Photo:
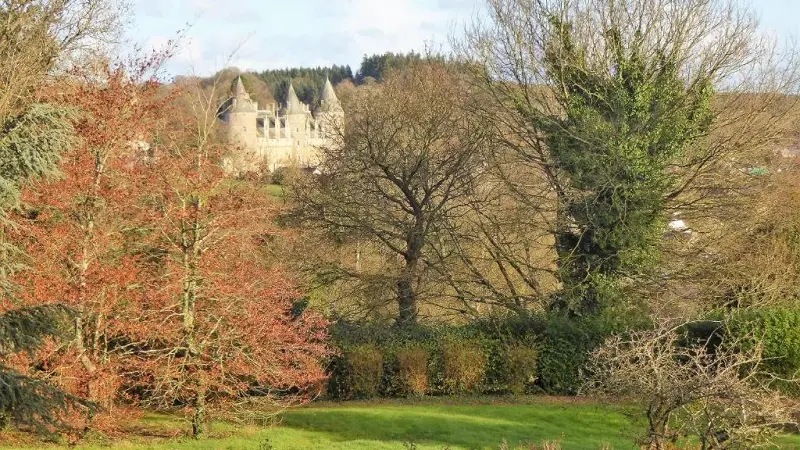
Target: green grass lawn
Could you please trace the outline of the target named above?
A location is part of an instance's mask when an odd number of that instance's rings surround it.
[[[185,437],[173,438],[159,437],[179,429],[186,430],[186,424],[178,417],[152,414],[146,416],[133,428],[137,432],[128,438],[111,442],[96,441],[90,445],[74,447],[85,450],[105,448],[165,450],[179,449],[336,450],[399,449],[415,448],[420,450],[497,449],[505,438],[511,446],[524,443],[540,443],[546,440],[558,440],[564,449],[600,449],[605,443],[616,449],[635,449],[634,436],[641,428],[633,423],[626,411],[618,407],[601,405],[569,399],[533,398],[511,403],[495,400],[431,400],[415,402],[390,401],[375,403],[316,404],[309,407],[292,410],[283,414],[278,425],[270,427],[240,426],[224,423],[214,424],[210,438],[198,441]],[[785,438],[780,448],[800,448],[800,438]],[[43,447],[3,447],[25,449]]]
[[[269,184],[264,186],[264,190],[268,195],[279,198],[283,198],[285,196],[284,187],[279,185]]]

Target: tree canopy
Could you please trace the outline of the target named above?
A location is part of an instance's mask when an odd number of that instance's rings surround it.
[[[281,104],[285,103],[290,81],[292,83],[298,96],[301,101],[312,106],[318,104],[320,90],[324,85],[326,77],[335,85],[344,80],[353,78],[352,69],[348,66],[333,65],[329,67],[303,68],[292,68],[271,70],[260,72],[258,75],[270,88],[276,101]]]

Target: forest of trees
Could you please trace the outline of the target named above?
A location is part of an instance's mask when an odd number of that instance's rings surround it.
[[[800,392],[800,164],[784,150],[797,144],[800,114],[800,59],[793,48],[771,46],[747,8],[719,0],[585,0],[571,1],[485,0],[486,16],[465,30],[448,57],[390,53],[366,56],[355,75],[347,65],[245,73],[229,67],[211,77],[164,80],[161,71],[176,47],[123,58],[107,53],[123,26],[114,0],[0,1],[0,209],[0,430],[67,435],[73,443],[96,431],[112,436],[130,419],[152,410],[183,414],[191,437],[203,437],[213,419],[276,411],[313,400],[477,394],[587,394],[624,403],[644,423],[640,445],[658,450],[687,439],[703,448],[754,448],[790,428]],[[224,163],[241,152],[218,117],[238,76],[261,107],[284,100],[290,80],[302,101],[314,105],[326,76],[337,86],[347,120],[332,128],[315,167],[285,167],[278,174],[226,174]]]
[[[388,52],[383,54],[365,55],[364,56],[355,77],[355,83],[362,84],[368,82],[370,79],[376,81],[381,81],[390,70],[396,70],[405,68],[414,63],[417,63],[423,59],[423,55],[412,51],[406,54],[400,53]]]
[[[282,105],[285,101],[290,81],[292,83],[299,98],[303,103],[314,105],[318,104],[320,91],[327,77],[335,85],[347,80],[359,85],[375,81],[381,81],[389,71],[403,69],[424,59],[428,61],[444,61],[445,57],[441,55],[426,56],[412,51],[406,54],[389,52],[382,54],[364,55],[359,69],[354,75],[350,66],[333,65],[329,67],[275,69],[258,72],[243,72],[235,68],[226,68],[212,76],[207,81],[221,79],[225,85],[231,85],[238,75],[242,75],[243,81],[248,92],[262,107],[275,102]]]
[[[318,103],[320,91],[327,77],[333,84],[337,84],[344,80],[353,78],[351,67],[334,65],[329,67],[279,69],[260,72],[258,76],[270,87],[276,100],[281,103],[285,102],[290,80],[300,100],[308,105],[314,105]]]

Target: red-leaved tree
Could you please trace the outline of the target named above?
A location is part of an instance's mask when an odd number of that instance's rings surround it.
[[[326,375],[320,361],[328,352],[325,319],[310,311],[292,313],[293,301],[301,297],[288,274],[265,257],[264,247],[274,228],[273,221],[278,205],[253,183],[228,179],[222,168],[222,159],[231,148],[218,139],[214,89],[202,91],[198,85],[179,86],[183,94],[170,111],[171,123],[161,130],[146,167],[141,173],[149,188],[139,191],[139,205],[150,214],[140,225],[145,232],[140,253],[147,256],[141,273],[146,294],[139,314],[144,325],[132,341],[144,343],[138,353],[138,362],[131,374],[137,382],[134,387],[144,404],[161,408],[183,406],[191,417],[194,437],[203,432],[208,411],[219,405],[226,409],[253,396],[269,399],[272,404],[289,405],[309,399]]]
[[[139,325],[130,313],[131,306],[140,302],[141,291],[137,289],[137,256],[127,251],[127,233],[137,213],[131,207],[131,193],[140,190],[141,175],[136,174],[146,153],[144,144],[162,115],[163,106],[169,99],[156,79],[156,72],[169,53],[161,52],[128,63],[110,64],[72,75],[69,82],[43,89],[42,96],[74,110],[74,126],[78,144],[62,157],[59,178],[51,182],[39,184],[24,192],[25,217],[21,218],[19,233],[30,259],[30,269],[22,273],[20,281],[25,303],[32,305],[55,303],[67,304],[76,311],[73,340],[62,345],[46,347],[29,362],[41,369],[36,374],[48,379],[71,393],[98,403],[105,413],[111,412],[122,380],[119,374],[119,363],[131,350],[117,344],[118,337],[132,334]]]
[[[18,234],[31,258],[31,268],[20,277],[26,304],[66,303],[77,311],[74,340],[63,345],[47,345],[37,354],[16,362],[71,393],[99,403],[105,413],[94,418],[93,426],[113,425],[121,402],[159,408],[183,407],[191,414],[194,436],[200,436],[208,412],[217,406],[229,407],[256,396],[276,405],[290,405],[310,399],[325,376],[321,361],[328,353],[325,319],[313,312],[293,310],[294,301],[300,298],[290,275],[267,259],[265,249],[278,205],[253,183],[228,179],[222,168],[223,157],[236,150],[217,138],[217,98],[214,88],[203,90],[200,85],[162,86],[153,75],[167,55],[161,52],[134,64],[110,66],[44,93],[76,109],[75,125],[80,143],[62,159],[60,180],[36,186],[23,194],[27,209]]]

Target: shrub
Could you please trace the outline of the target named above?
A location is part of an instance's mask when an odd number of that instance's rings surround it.
[[[427,392],[428,386],[428,365],[429,359],[428,352],[423,348],[419,346],[404,349],[397,352],[397,357],[399,372],[399,376],[403,391],[406,395],[421,396]]]
[[[592,351],[602,344],[605,335],[600,324],[593,320],[582,320],[554,315],[549,317],[544,334],[541,340],[538,362],[539,385],[546,393],[562,395],[576,395],[587,380],[584,371]]]
[[[517,396],[526,393],[536,380],[537,368],[537,351],[533,347],[520,344],[514,344],[507,349],[506,356],[507,389]]]
[[[421,325],[405,328],[396,328],[377,322],[358,323],[341,320],[335,323],[331,331],[332,340],[344,353],[328,365],[329,377],[328,395],[341,399],[376,395],[372,391],[353,387],[353,369],[348,350],[365,346],[381,354],[382,372],[377,390],[377,395],[389,397],[427,394],[442,395],[457,393],[514,393],[529,392],[534,388],[555,394],[575,395],[588,379],[583,370],[590,353],[613,331],[648,326],[633,322],[628,315],[577,318],[553,313],[548,315],[508,316],[494,316],[463,325]],[[370,384],[374,385],[374,370]]]
[[[380,351],[374,345],[368,344],[353,347],[345,353],[349,368],[349,389],[354,397],[363,398],[371,398],[377,395],[383,372],[383,357]]]
[[[273,184],[283,186],[287,184],[291,179],[300,175],[301,173],[300,169],[293,167],[278,167],[271,173],[270,178],[270,182]]]
[[[473,342],[449,340],[442,343],[443,387],[446,392],[453,394],[472,393],[477,392],[484,375],[486,367],[486,358],[480,346]]]
[[[771,443],[770,438],[779,431],[775,425],[791,423],[790,407],[783,398],[758,380],[763,360],[762,348],[757,344],[744,351],[738,339],[729,339],[725,345],[710,348],[713,344],[706,340],[686,342],[685,327],[673,321],[662,321],[653,329],[629,332],[609,338],[592,356],[595,381],[591,386],[599,393],[627,400],[637,405],[648,426],[647,433],[642,442],[649,448],[663,448],[666,443],[685,438],[702,444],[702,448],[759,448]],[[748,341],[759,338],[753,335],[746,335],[739,338]]]
[[[723,341],[739,341],[743,347],[742,351],[751,350],[760,339],[763,355],[762,370],[786,380],[795,379],[800,372],[800,311],[787,308],[772,307],[774,308],[753,308],[735,312],[728,317],[725,329],[728,335]],[[784,393],[795,397],[800,396],[800,389],[797,382],[776,380],[772,386]]]
[[[326,371],[328,375],[327,385],[323,392],[330,398],[340,400],[344,400],[352,398],[352,391],[350,387],[350,373],[347,360],[343,355],[338,355],[331,358],[326,365]]]

